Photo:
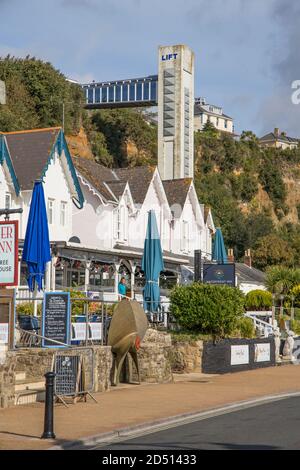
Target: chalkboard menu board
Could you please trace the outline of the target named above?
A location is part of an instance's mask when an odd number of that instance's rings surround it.
[[[58,396],[75,396],[80,390],[82,383],[82,357],[79,355],[56,355],[55,360],[55,366],[54,370],[56,375],[55,380],[55,394]]]
[[[66,292],[47,292],[44,294],[43,311],[43,320],[42,322],[43,336],[47,338],[42,340],[42,347],[53,347],[55,348],[64,346],[49,341],[50,339],[61,342],[61,343],[70,344],[70,293]]]

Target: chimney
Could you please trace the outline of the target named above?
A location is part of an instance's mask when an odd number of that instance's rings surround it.
[[[245,252],[244,260],[244,264],[245,264],[249,267],[251,268],[252,266],[251,254],[251,250],[249,249],[248,248]]]
[[[279,137],[279,128],[274,128],[274,133],[275,137]]]
[[[227,257],[228,263],[234,263],[234,254],[233,249],[228,249],[228,253]]]

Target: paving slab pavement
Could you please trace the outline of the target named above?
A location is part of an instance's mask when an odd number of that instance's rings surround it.
[[[287,365],[283,367],[274,367],[222,375],[190,374],[176,375],[173,383],[163,384],[124,385],[119,388],[114,388],[109,392],[95,394],[98,404],[90,400],[86,403],[78,403],[67,408],[60,404],[55,405],[55,416],[54,423],[56,440],[40,440],[43,429],[44,404],[40,403],[15,407],[0,410],[0,449],[46,449],[56,445],[67,446],[73,442],[80,443],[84,438],[114,431],[127,427],[144,424],[182,414],[200,412],[226,405],[269,395],[291,392],[300,392],[300,367],[295,365]]]

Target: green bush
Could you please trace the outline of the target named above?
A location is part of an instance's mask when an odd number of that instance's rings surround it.
[[[244,312],[244,296],[240,290],[226,286],[217,286],[206,284],[195,283],[188,286],[179,286],[174,288],[171,293],[171,302],[170,309],[171,313],[178,321],[182,328],[196,332],[212,334],[213,336],[222,338],[229,335],[233,332],[237,325],[238,320]]]
[[[253,321],[250,318],[244,317],[238,320],[237,328],[239,332],[239,336],[243,338],[250,338],[250,339],[255,337],[255,329]]]
[[[33,315],[34,311],[34,307],[33,302],[25,302],[23,303],[17,304],[16,309],[17,316],[18,315]],[[37,314],[40,315],[41,315],[42,309],[42,304],[38,304],[37,310]]]
[[[290,326],[292,331],[298,335],[300,335],[300,321],[298,320],[291,320]]]
[[[73,301],[71,300],[75,298],[79,299],[82,298],[84,299],[86,297],[84,292],[83,294],[83,292],[71,289],[68,290],[70,292],[71,302],[71,314],[74,315],[80,315],[84,313],[84,305],[85,301],[83,300],[77,300]]]
[[[268,310],[273,307],[272,306],[272,295],[270,292],[262,290],[257,289],[249,292],[246,295],[245,301],[245,305],[247,310],[252,310],[256,311],[263,310]]]

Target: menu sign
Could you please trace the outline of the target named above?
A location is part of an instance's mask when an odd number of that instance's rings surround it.
[[[77,355],[71,356],[57,355],[55,359],[55,391],[56,395],[61,396],[69,396],[76,395],[81,381],[82,369],[82,360],[81,356]]]
[[[14,286],[18,284],[18,221],[7,221],[5,222],[0,222],[0,286]]]
[[[43,309],[42,330],[42,335],[48,339],[42,339],[42,347],[64,347],[49,340],[53,340],[61,342],[61,343],[70,344],[70,293],[66,292],[46,292],[44,295]]]

